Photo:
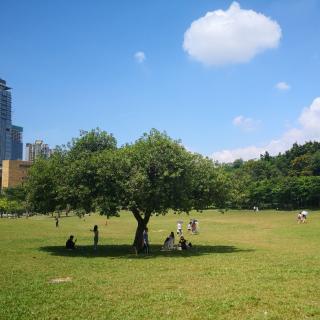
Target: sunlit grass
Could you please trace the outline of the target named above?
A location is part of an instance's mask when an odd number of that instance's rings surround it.
[[[111,218],[106,226],[104,217],[94,215],[81,219],[76,217],[62,218],[58,229],[51,217],[38,216],[27,219],[0,219],[1,272],[0,277],[0,319],[236,319],[320,319],[320,215],[316,212],[310,213],[307,224],[301,225],[296,224],[296,213],[268,211],[258,213],[238,211],[221,214],[215,211],[178,216],[173,214],[152,218],[149,227],[152,253],[148,256],[134,256],[131,246],[136,225],[133,217],[128,213],[123,213],[120,218]],[[161,252],[160,248],[166,236],[176,229],[176,220],[183,219],[185,232],[189,217],[199,218],[201,231],[199,235],[185,235],[195,245],[191,252]],[[93,234],[89,230],[98,223],[100,231],[100,247],[97,253],[93,251]],[[78,239],[78,250],[71,252],[64,249],[65,241],[71,233]],[[51,283],[51,279],[71,277],[69,282]]]

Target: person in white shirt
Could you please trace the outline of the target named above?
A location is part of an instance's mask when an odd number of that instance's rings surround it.
[[[178,222],[177,225],[177,233],[178,235],[182,235],[182,226],[181,222]]]

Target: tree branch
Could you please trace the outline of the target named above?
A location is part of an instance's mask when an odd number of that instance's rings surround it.
[[[143,219],[140,214],[139,210],[135,207],[131,208],[131,210],[134,216],[138,222],[139,223],[143,223],[144,220]]]

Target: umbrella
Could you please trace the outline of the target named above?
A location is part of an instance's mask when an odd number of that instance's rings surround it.
[[[304,210],[300,213],[306,216],[307,214],[308,216],[308,212],[305,210]]]

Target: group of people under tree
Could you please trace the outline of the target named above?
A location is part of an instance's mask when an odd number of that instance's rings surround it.
[[[162,249],[164,251],[168,251],[176,249],[179,250],[186,250],[192,247],[192,243],[187,240],[183,235],[183,231],[182,224],[183,226],[183,221],[179,220],[178,222],[177,220],[177,234],[180,238],[178,243],[179,244],[175,245],[175,237],[174,232],[171,232],[165,240]],[[190,234],[198,234],[199,232],[199,223],[197,219],[190,219],[190,220],[187,226],[187,232]]]
[[[177,249],[178,250],[186,250],[192,247],[192,243],[185,239],[183,235],[181,235],[177,246],[175,244],[175,239],[174,232],[171,232],[165,240],[162,249],[164,251],[168,251]]]
[[[175,245],[175,236],[173,231],[171,232],[165,240],[162,249],[164,251],[175,250],[173,249],[182,250],[186,250],[192,247],[192,243],[186,240],[182,234],[182,230],[181,228],[181,233],[178,245]],[[149,236],[148,232],[148,228],[146,227],[143,232],[143,251],[145,254],[149,254],[150,252]]]
[[[175,237],[174,232],[171,232],[164,242],[163,249],[164,250],[172,250],[176,249],[181,250],[186,250],[192,247],[192,243],[186,240],[182,234],[182,229],[179,241],[177,246],[175,246]],[[145,254],[149,254],[150,252],[149,237],[148,232],[148,228],[145,228],[143,232],[143,250]],[[94,233],[93,244],[93,250],[97,250],[99,239],[99,232],[98,227],[96,224],[93,229],[89,230]],[[69,239],[66,242],[66,249],[72,250],[76,249],[76,245],[77,239],[75,239],[74,235],[70,235]]]

